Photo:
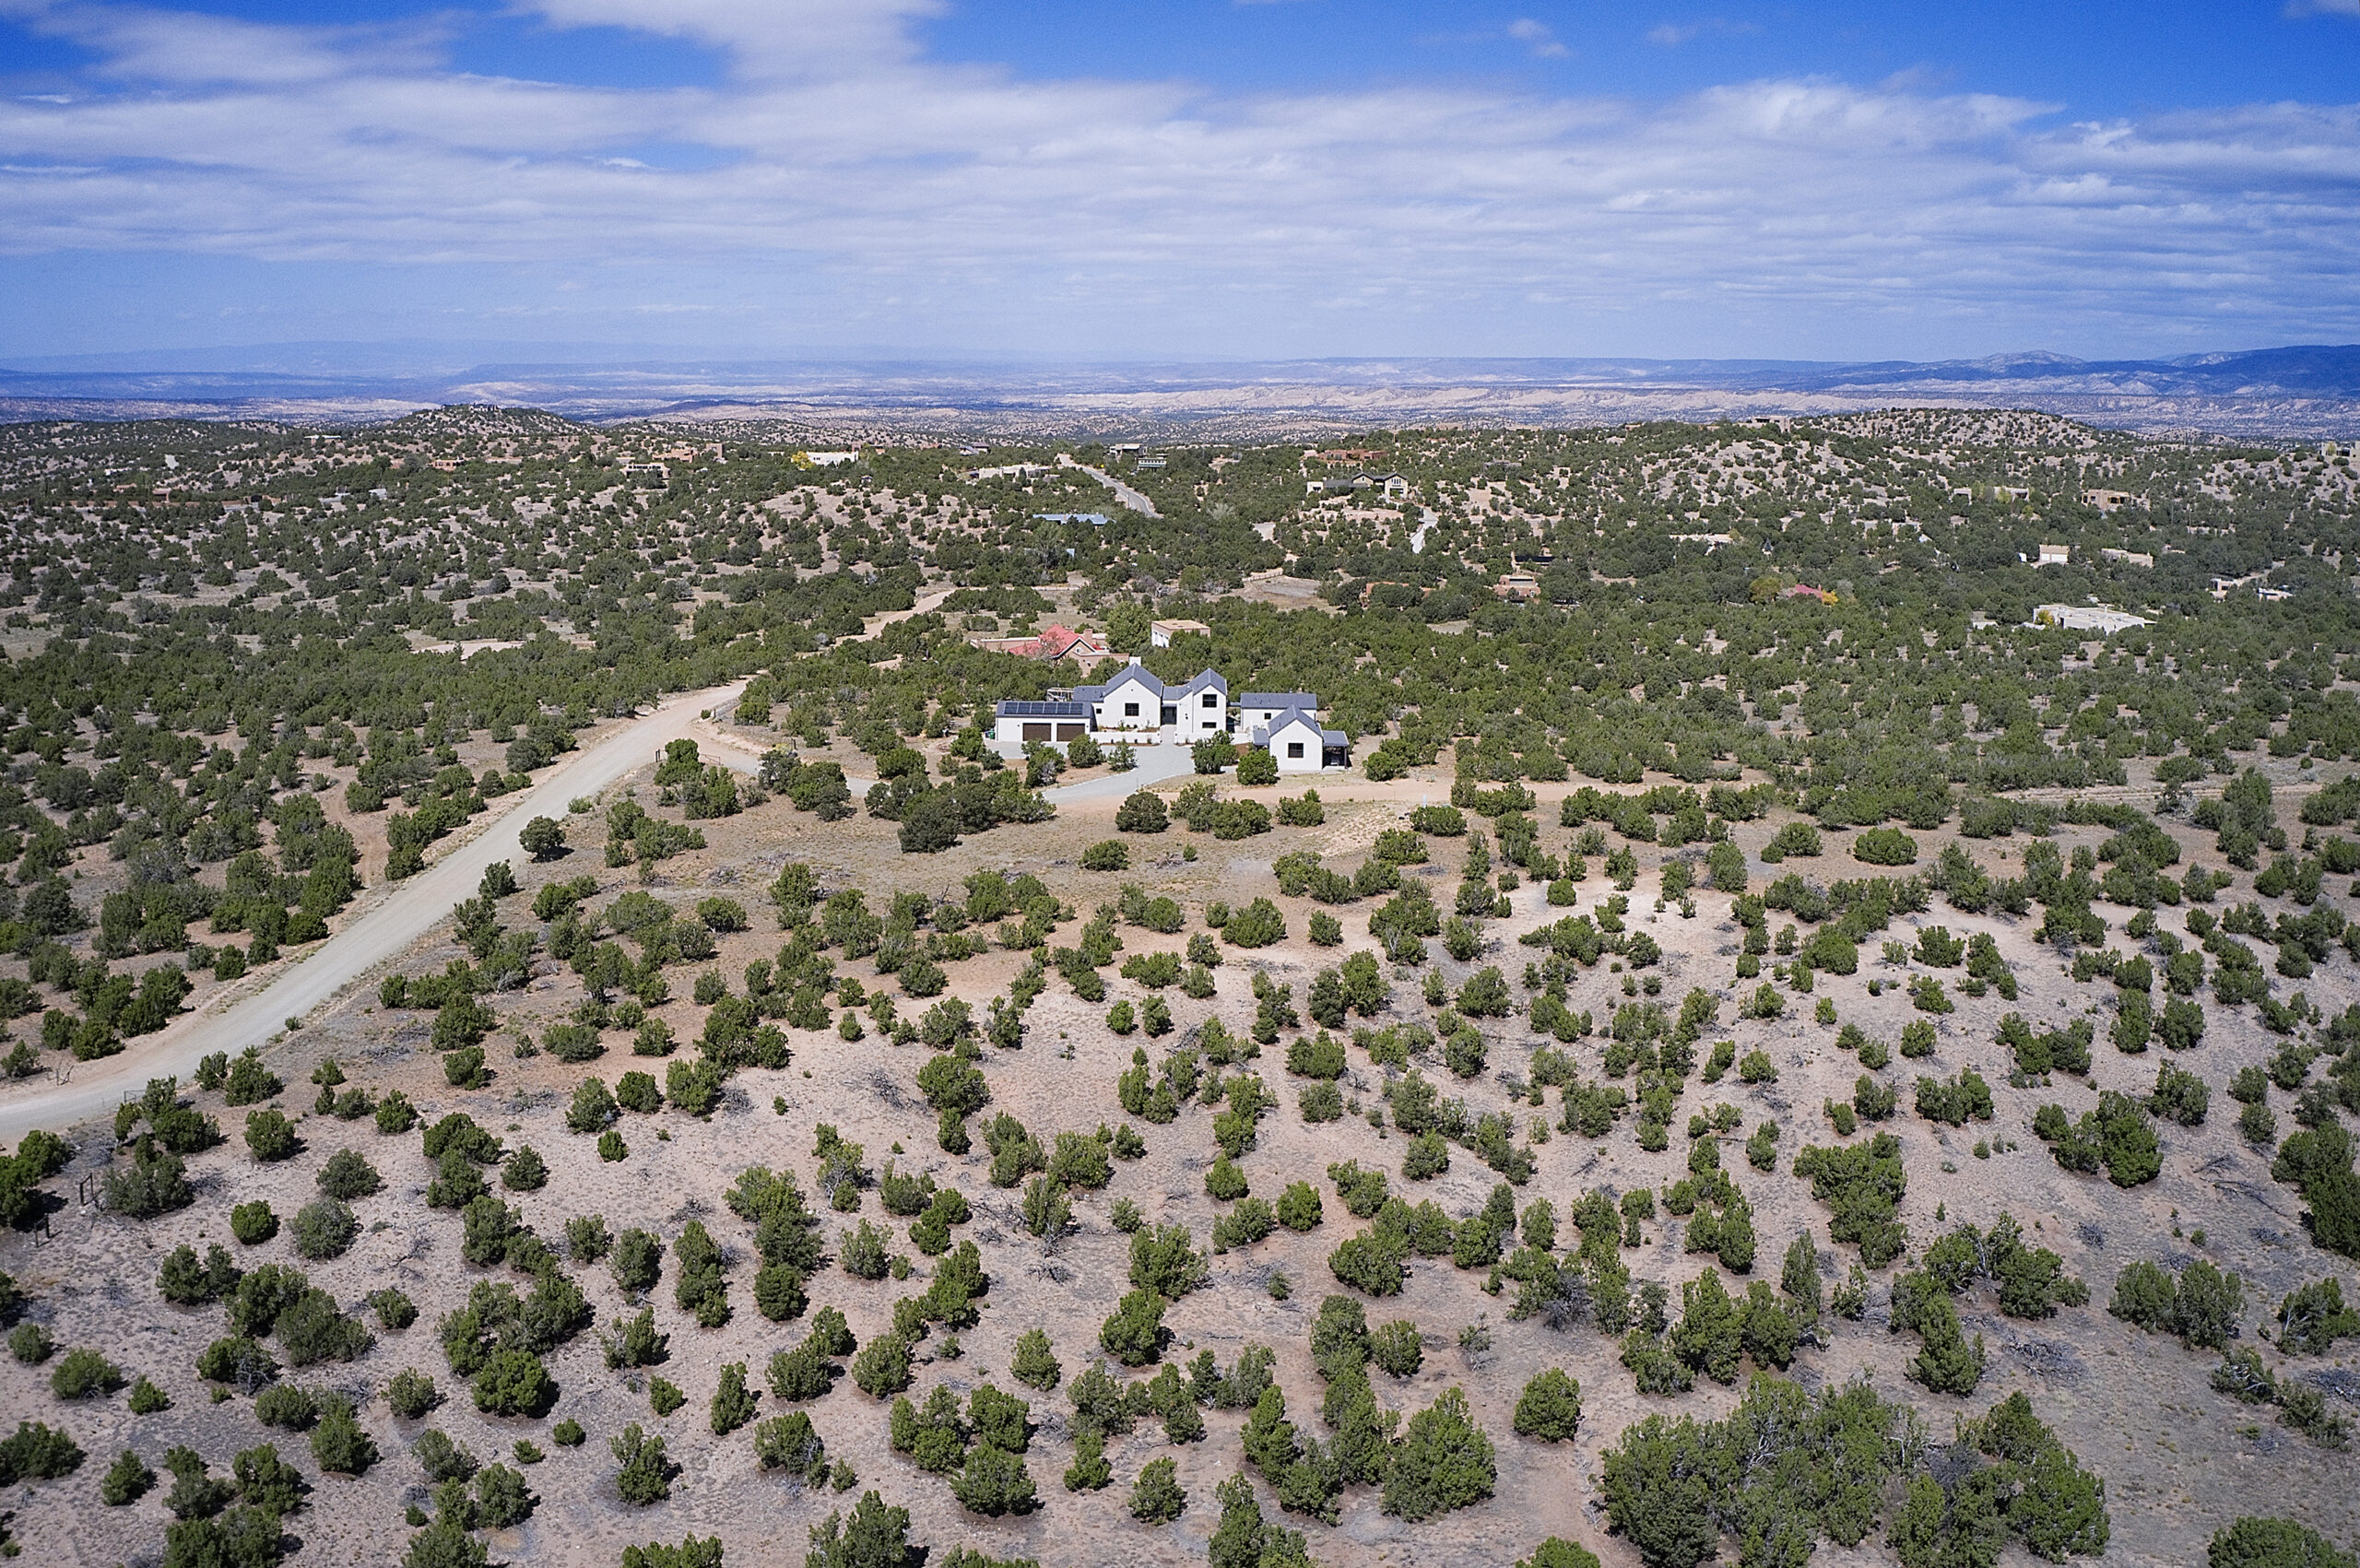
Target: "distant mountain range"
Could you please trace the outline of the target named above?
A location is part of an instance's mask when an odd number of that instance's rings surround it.
[[[1568,425],[1646,419],[1844,414],[1898,405],[2026,407],[2146,433],[2270,440],[2360,437],[2360,346],[2297,346],[2149,360],[2086,360],[2042,351],[1936,362],[1587,359],[1344,359],[1257,362],[1075,363],[837,352],[740,363],[683,359],[630,345],[305,344],[30,360],[0,368],[0,419],[247,418],[327,423],[372,422],[422,407],[461,402],[526,404],[586,420],[784,421],[827,431],[1243,438],[1426,423]]]

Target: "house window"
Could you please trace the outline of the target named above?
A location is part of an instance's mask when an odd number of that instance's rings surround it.
[[[1202,696],[1200,704],[1203,708],[1211,709],[1219,706],[1219,700],[1217,694],[1209,691]]]
[[[1124,716],[1127,718],[1137,718],[1139,713],[1139,705],[1136,702],[1129,702],[1125,704],[1124,711]]]
[[[1303,758],[1304,754],[1304,747],[1303,742],[1292,742],[1287,744],[1287,756],[1291,759],[1298,760]]]

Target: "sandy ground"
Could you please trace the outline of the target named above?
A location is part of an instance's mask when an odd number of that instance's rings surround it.
[[[41,1370],[0,1362],[6,1409],[65,1422],[92,1460],[71,1478],[18,1494],[13,1529],[42,1562],[111,1564],[156,1552],[167,1517],[158,1493],[128,1510],[96,1506],[97,1480],[127,1444],[155,1461],[174,1442],[190,1442],[220,1466],[267,1437],[312,1472],[302,1440],[269,1432],[248,1404],[210,1402],[191,1362],[222,1319],[159,1303],[157,1263],[181,1240],[226,1239],[226,1206],[265,1197],[283,1217],[312,1195],[313,1175],[344,1147],[360,1149],[388,1179],[356,1207],[369,1229],[346,1257],[309,1271],[347,1303],[396,1281],[419,1302],[421,1321],[352,1364],[299,1373],[295,1381],[371,1395],[404,1366],[426,1369],[458,1397],[422,1423],[395,1421],[380,1397],[362,1415],[385,1460],[361,1480],[326,1480],[292,1525],[303,1562],[385,1561],[400,1550],[401,1507],[426,1493],[408,1446],[424,1424],[503,1457],[515,1439],[533,1436],[550,1457],[526,1473],[544,1501],[523,1528],[492,1539],[509,1561],[610,1562],[625,1543],[718,1531],[734,1562],[799,1561],[808,1527],[847,1501],[766,1478],[755,1469],[749,1432],[715,1439],[705,1409],[721,1369],[799,1343],[807,1325],[766,1323],[753,1308],[749,1229],[726,1210],[722,1195],[748,1163],[795,1168],[808,1188],[815,1127],[824,1121],[864,1147],[961,1188],[994,1287],[964,1354],[920,1367],[914,1394],[989,1379],[1004,1386],[1013,1340],[1038,1324],[1049,1332],[1071,1380],[1127,1286],[1127,1240],[1110,1228],[1116,1197],[1208,1238],[1216,1208],[1201,1190],[1212,1152],[1210,1112],[1141,1127],[1150,1150],[1102,1193],[1078,1196],[1075,1232],[1052,1250],[1023,1232],[1015,1193],[991,1187],[977,1152],[955,1159],[938,1149],[914,1081],[926,1052],[794,1031],[788,1067],[742,1073],[708,1123],[668,1110],[624,1116],[631,1157],[603,1164],[561,1116],[573,1083],[661,1065],[630,1056],[628,1035],[608,1034],[608,1055],[584,1067],[511,1056],[518,1031],[538,1036],[579,998],[578,982],[552,965],[524,992],[496,997],[490,1089],[463,1092],[425,1046],[429,1015],[376,1008],[372,987],[357,987],[272,1050],[290,1114],[310,1104],[312,1066],[336,1055],[357,1083],[404,1088],[430,1117],[459,1107],[549,1162],[548,1187],[512,1198],[544,1237],[572,1214],[597,1211],[670,1239],[701,1216],[735,1256],[726,1326],[702,1330],[672,1303],[669,1257],[655,1313],[672,1350],[660,1370],[690,1403],[659,1421],[623,1374],[604,1371],[593,1334],[549,1358],[561,1395],[592,1440],[574,1451],[547,1443],[547,1423],[481,1419],[453,1383],[432,1332],[479,1275],[460,1262],[457,1217],[421,1203],[430,1171],[415,1135],[380,1138],[371,1123],[305,1117],[301,1156],[257,1167],[235,1137],[242,1114],[200,1095],[232,1141],[192,1161],[201,1202],[142,1226],[73,1205],[56,1218],[53,1241],[0,1240],[1,1262],[63,1343],[100,1346],[165,1386],[176,1408],[132,1418],[118,1397],[86,1406],[59,1406]],[[2211,1119],[2198,1129],[2164,1128],[2165,1171],[2158,1182],[2119,1193],[2101,1178],[2061,1172],[2028,1131],[2048,1100],[2079,1113],[2094,1094],[2076,1082],[2013,1089],[1992,1029],[2010,1003],[1959,998],[1929,1061],[1894,1058],[1911,1186],[1902,1213],[1921,1247],[1948,1225],[2012,1212],[2091,1284],[2093,1304],[2036,1325],[1999,1315],[1988,1289],[1962,1301],[1992,1359],[1971,1399],[1930,1395],[1903,1379],[1916,1340],[1863,1322],[1805,1352],[1794,1374],[1812,1385],[1866,1371],[1945,1436],[1956,1416],[2020,1389],[2107,1483],[2113,1521],[2108,1563],[2189,1564],[2220,1524],[2248,1512],[2293,1513],[2341,1540],[2360,1531],[2349,1455],[2328,1454],[2212,1390],[2212,1357],[2122,1326],[2103,1311],[2116,1271],[2133,1257],[2180,1263],[2201,1253],[2248,1279],[2248,1343],[2279,1295],[2334,1269],[2297,1224],[2297,1203],[2244,1146],[2223,1087],[2278,1044],[2246,1009],[2208,999],[2202,1046],[2177,1059],[2212,1086]],[[1706,1384],[1669,1402],[1639,1397],[1605,1337],[1510,1322],[1481,1273],[1414,1264],[1401,1296],[1367,1304],[1372,1323],[1406,1318],[1429,1344],[1411,1379],[1375,1376],[1388,1406],[1408,1413],[1462,1385],[1500,1453],[1493,1501],[1413,1527],[1348,1492],[1339,1526],[1308,1529],[1322,1562],[1503,1564],[1555,1532],[1620,1566],[1637,1561],[1608,1534],[1595,1488],[1599,1456],[1621,1429],[1654,1409],[1717,1415],[1739,1391]],[[1297,847],[1349,871],[1377,831],[1447,792],[1447,773],[1376,785],[1362,778],[1309,780],[1330,807],[1326,825],[1225,844],[1177,829],[1134,842],[1128,877],[1078,869],[1080,849],[1108,833],[1119,794],[1072,798],[1041,829],[1002,829],[926,860],[900,855],[889,823],[819,824],[779,803],[706,827],[711,848],[665,863],[652,890],[675,902],[738,897],[755,914],[714,966],[734,978],[780,940],[761,897],[777,867],[791,859],[882,902],[897,889],[946,893],[983,867],[1034,871],[1084,917],[1125,880],[1172,894],[1196,916],[1206,900],[1273,893],[1270,862]],[[914,1515],[913,1537],[1051,1563],[1201,1562],[1216,1513],[1210,1491],[1240,1462],[1235,1412],[1209,1411],[1207,1442],[1174,1450],[1152,1423],[1109,1446],[1118,1482],[1100,1494],[1068,1495],[1058,1482],[1071,1454],[1063,1389],[1032,1398],[1041,1509],[1025,1520],[983,1520],[887,1444],[886,1410],[846,1381],[809,1408],[831,1451]],[[1328,1162],[1358,1158],[1458,1217],[1479,1208],[1496,1178],[1462,1149],[1445,1176],[1406,1185],[1398,1177],[1402,1141],[1360,1119],[1311,1126],[1301,1120],[1282,1052],[1265,1053],[1257,1069],[1281,1099],[1243,1165],[1257,1194],[1272,1197],[1292,1178],[1319,1184],[1327,1222],[1213,1259],[1213,1285],[1176,1303],[1175,1360],[1209,1346],[1227,1363],[1250,1340],[1276,1346],[1291,1414],[1316,1428],[1319,1385],[1304,1336],[1322,1295],[1335,1290],[1326,1255],[1357,1228],[1320,1175]],[[1841,1275],[1855,1254],[1825,1240],[1825,1212],[1788,1170],[1797,1149],[1835,1140],[1819,1106],[1847,1096],[1859,1067],[1798,997],[1785,1020],[1736,1022],[1739,932],[1716,893],[1689,919],[1652,910],[1658,852],[1644,847],[1632,921],[1666,949],[1662,999],[1701,984],[1722,999],[1719,1036],[1770,1052],[1775,1082],[1691,1081],[1682,1102],[1782,1125],[1776,1173],[1754,1172],[1730,1141],[1723,1161],[1754,1204],[1764,1279],[1799,1231]],[[996,1110],[1020,1116],[1043,1139],[1121,1120],[1114,1085],[1140,1036],[1122,1040],[1054,976],[1018,1053],[986,1053]],[[1605,1140],[1555,1133],[1517,1202],[1547,1197],[1561,1211],[1590,1187],[1664,1186],[1684,1173],[1685,1138],[1661,1155],[1636,1148],[1627,1117]],[[2112,996],[2031,942],[2034,920],[1965,916],[1939,903],[1911,926],[1991,932],[2024,989],[2014,1008],[2036,1023],[2096,1010]],[[1296,988],[1340,955],[1304,937],[1313,905],[1284,899],[1290,939],[1252,954],[1232,950],[1205,1002],[1163,992],[1183,1032],[1215,1015],[1243,1034],[1257,968]],[[667,1503],[624,1506],[604,1441],[628,1421],[666,1433],[682,1473]],[[1580,1380],[1586,1409],[1580,1437],[1556,1447],[1514,1437],[1512,1409],[1531,1374],[1560,1364]],[[1453,1080],[1438,1060],[1422,1064],[1477,1113],[1508,1106],[1539,1040],[1521,1018],[1485,1028],[1492,1057],[1482,1077]],[[1990,1126],[1951,1130],[1909,1114],[1909,1084],[1972,1066],[1992,1082],[1999,1114]],[[1894,1043],[1916,1013],[1865,950],[1856,977],[1819,976],[1844,1020]],[[865,1342],[924,1284],[865,1283],[827,1267],[812,1283]],[[1124,1507],[1129,1482],[1148,1459],[1170,1453],[1191,1497],[1179,1523],[1155,1531],[1134,1523]],[[1700,1272],[1675,1220],[1660,1220],[1624,1256],[1635,1278],[1677,1285]],[[1479,964],[1523,965],[1514,934],[1562,913],[1527,887],[1474,965],[1435,952],[1453,985]],[[637,883],[596,865],[596,827],[563,863],[529,868],[511,924],[528,919],[529,890],[547,877],[597,876],[601,902]],[[2094,1083],[2145,1093],[2165,1052],[2118,1054],[2099,1016]],[[982,1001],[1006,986],[1019,956],[996,952],[952,966],[952,995]],[[2360,996],[2348,959],[2324,964],[2303,989],[2331,1011]],[[1570,998],[1601,1019],[1624,999],[1605,963]],[[1879,872],[1832,853],[1769,873],[1794,871],[1823,883]],[[626,1310],[604,1267],[577,1267],[600,1324]],[[695,965],[674,972],[680,998],[659,1011],[691,1042],[706,1010],[687,1000]],[[445,925],[397,966],[438,970],[455,952]],[[1356,1050],[1345,1091],[1363,1108],[1385,1075]],[[1966,846],[1993,871],[2013,870],[2024,838]],[[1427,1017],[1415,979],[1394,976],[1391,1018]],[[1569,786],[1541,786],[1544,848],[1562,853],[1553,800]],[[1180,947],[1187,938],[1125,929],[1126,954]],[[1366,903],[1342,910],[1346,952],[1365,946]],[[1489,1353],[1471,1361],[1457,1348],[1464,1326],[1486,1324]],[[1823,1546],[1821,1562],[1882,1562],[1882,1549]],[[93,1131],[71,1172],[69,1195],[109,1140]],[[2208,834],[2179,831],[2188,858],[2216,865]],[[1602,1042],[1575,1046],[1586,1077],[1599,1075]],[[295,1259],[284,1233],[246,1264]],[[1593,861],[1580,909],[1611,890]],[[1433,841],[1453,888],[1460,845]],[[1758,850],[1775,823],[1742,824],[1738,837]],[[861,1213],[906,1233],[868,1194]],[[1110,998],[1145,994],[1108,970]],[[1918,833],[1922,866],[1945,836]],[[2022,1146],[1977,1159],[1978,1139]]]

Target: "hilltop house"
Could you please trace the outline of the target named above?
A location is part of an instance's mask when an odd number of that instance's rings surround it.
[[[1049,701],[1002,701],[995,706],[994,744],[1009,755],[1034,742],[1060,743],[1082,737],[1189,745],[1214,737],[1239,736],[1244,744],[1269,749],[1282,772],[1312,772],[1325,766],[1350,766],[1350,740],[1341,731],[1322,728],[1316,720],[1320,699],[1309,692],[1247,692],[1233,704],[1225,678],[1209,667],[1182,682],[1165,682],[1134,657],[1103,683],[1078,687]]]

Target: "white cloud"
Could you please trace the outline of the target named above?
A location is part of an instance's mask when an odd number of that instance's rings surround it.
[[[1220,95],[1176,82],[1037,80],[922,59],[906,27],[926,6],[748,0],[542,0],[552,22],[672,31],[726,50],[735,70],[716,88],[590,89],[456,74],[421,56],[420,41],[88,6],[30,13],[103,56],[71,101],[0,101],[0,253],[145,251],[301,261],[598,269],[607,294],[643,276],[650,297],[680,300],[698,268],[772,301],[773,327],[888,317],[945,343],[1085,338],[1115,330],[1215,351],[1586,351],[1608,336],[1625,351],[1857,351],[1868,321],[2001,343],[2185,334],[2360,336],[2360,268],[2352,265],[2360,110],[2283,104],[2058,126],[2047,105],[1897,84],[1785,79],[1733,84],[1667,102],[1551,97],[1467,86]],[[639,148],[717,147],[712,168],[648,167]]]
[[[1519,18],[1511,22],[1506,29],[1509,37],[1528,45],[1533,56],[1544,58],[1562,58],[1569,56],[1570,51],[1555,38],[1552,29],[1544,24],[1532,18]]]
[[[80,45],[100,54],[104,76],[183,85],[238,83],[257,86],[286,86],[341,76],[364,63],[376,68],[422,68],[431,65],[440,29],[325,29],[264,25],[189,12],[39,0],[0,0],[0,15],[42,34]],[[368,47],[365,57],[354,53],[356,44]]]
[[[1679,47],[1702,36],[1730,37],[1752,35],[1759,31],[1758,24],[1749,21],[1709,17],[1698,21],[1683,23],[1666,22],[1649,29],[1644,36],[1646,41],[1666,48]]]

